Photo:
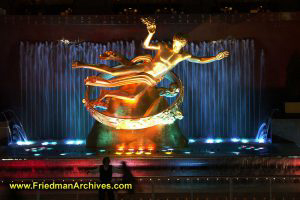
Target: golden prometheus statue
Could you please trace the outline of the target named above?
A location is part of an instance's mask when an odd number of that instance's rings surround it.
[[[182,119],[182,114],[178,108],[183,99],[183,87],[181,82],[171,70],[180,62],[187,61],[203,64],[223,59],[229,56],[229,51],[219,52],[216,56],[205,58],[196,57],[186,52],[182,52],[182,48],[187,44],[187,39],[179,34],[174,34],[172,47],[165,43],[161,43],[151,44],[151,40],[156,30],[156,26],[155,21],[151,18],[141,18],[142,22],[146,25],[148,31],[148,35],[144,41],[143,48],[156,51],[154,58],[149,55],[139,56],[131,60],[129,60],[116,52],[108,51],[99,56],[101,60],[112,60],[120,62],[122,65],[115,67],[99,64],[95,65],[91,64],[87,64],[77,61],[73,62],[72,68],[84,68],[98,71],[101,75],[87,77],[84,82],[87,87],[85,98],[83,101],[87,109],[95,119],[101,123],[113,128],[131,130],[147,128],[162,124],[171,124],[177,119]],[[90,100],[90,86],[108,88],[119,88],[115,90],[108,90],[102,89],[99,97],[95,100]],[[171,81],[170,88],[157,88],[156,85],[165,78],[167,78]],[[175,102],[168,106],[161,105],[164,97],[176,97]],[[101,108],[100,112],[97,108]]]

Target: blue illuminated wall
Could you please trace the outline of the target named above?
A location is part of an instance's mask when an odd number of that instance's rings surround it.
[[[221,61],[204,65],[186,62],[180,63],[174,70],[182,80],[185,87],[183,107],[184,119],[178,122],[186,137],[193,138],[220,137],[225,138],[238,137],[255,138],[259,125],[266,120],[266,113],[263,102],[264,74],[263,51],[255,51],[254,40],[223,40],[225,41],[191,43],[184,49],[197,56],[212,56],[223,50],[230,50],[231,56],[227,59]],[[115,50],[130,58],[134,57],[136,45],[134,42],[117,42],[104,44],[92,43],[71,44],[67,45],[60,43],[43,42],[39,43],[24,43],[20,44],[20,60],[22,101],[22,120],[26,131],[30,139],[46,139],[85,138],[94,122],[85,109],[81,101],[84,95],[84,78],[96,73],[90,70],[73,70],[71,66],[72,60],[81,60],[88,63],[101,63],[97,56],[107,50]],[[110,65],[116,65],[112,62],[100,61]]]

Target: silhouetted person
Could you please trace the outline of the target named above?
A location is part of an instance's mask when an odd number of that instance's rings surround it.
[[[122,183],[125,184],[131,184],[132,186],[132,188],[130,189],[128,189],[128,193],[131,194],[133,194],[135,192],[136,186],[136,180],[131,172],[130,168],[127,165],[125,161],[122,161],[122,172],[123,174],[122,179]]]
[[[100,184],[111,184],[111,188],[113,188],[112,179],[113,168],[111,164],[110,166],[110,161],[109,157],[104,157],[102,161],[103,165],[100,165],[99,169],[100,177]],[[106,199],[110,200],[114,200],[114,190],[112,189],[100,189],[98,195],[99,193],[99,200],[106,200]],[[87,172],[95,172],[95,170],[91,170]]]
[[[110,165],[110,161],[109,157],[104,157],[102,163],[103,161],[103,166],[102,164],[99,168],[100,178],[100,183],[103,184],[111,184],[111,188],[113,186],[111,182],[112,180],[112,174],[113,172],[112,165]],[[109,200],[114,200],[114,194],[112,189],[102,189],[100,190],[99,191],[99,200],[105,200],[105,197],[106,195]]]

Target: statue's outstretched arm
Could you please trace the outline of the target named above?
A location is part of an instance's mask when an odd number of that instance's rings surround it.
[[[224,51],[219,53],[215,56],[209,57],[199,57],[191,56],[187,58],[188,61],[196,63],[204,64],[213,62],[219,60],[221,60],[229,56],[229,52],[228,51]]]
[[[148,35],[144,41],[143,44],[143,48],[153,50],[158,50],[160,49],[160,45],[158,44],[150,44],[150,42],[156,30],[156,27],[155,20],[151,18],[141,18],[141,20],[146,26],[148,31]]]

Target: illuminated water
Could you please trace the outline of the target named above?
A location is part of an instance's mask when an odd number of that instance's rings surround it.
[[[227,50],[231,52],[231,57],[222,61],[203,65],[186,62],[180,63],[174,70],[182,80],[185,87],[185,94],[183,106],[184,119],[179,122],[181,129],[188,138],[202,138],[213,137],[230,138],[234,137],[243,138],[254,138],[261,124],[267,120],[263,102],[264,75],[263,52],[255,51],[254,40],[224,40],[226,41],[192,43],[185,49],[196,56],[207,56],[216,55],[218,51]],[[98,55],[107,50],[115,50],[125,55],[129,58],[134,58],[135,46],[134,42],[118,42],[105,44],[87,43],[65,45],[61,43],[44,43],[20,43],[20,59],[22,99],[22,120],[28,136],[32,139],[38,139],[49,138],[53,139],[74,138],[85,138],[94,122],[85,109],[81,101],[84,95],[84,89],[83,81],[86,76],[96,74],[89,70],[71,70],[71,60],[82,60],[88,63],[99,63]],[[117,64],[109,62],[110,66]]]

